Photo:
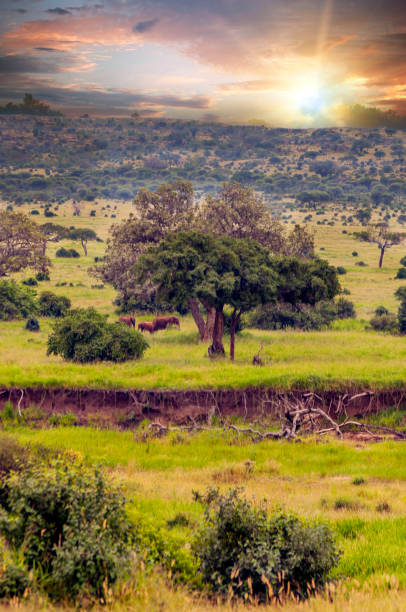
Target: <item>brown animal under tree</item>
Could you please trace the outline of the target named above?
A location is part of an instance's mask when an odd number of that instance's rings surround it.
[[[122,323],[126,324],[127,326],[131,328],[131,327],[135,328],[135,318],[132,316],[122,316],[120,317],[119,318],[119,322]]]
[[[138,324],[138,330],[142,332],[147,331],[149,331],[150,334],[154,333],[155,329],[153,323],[148,321],[143,321]]]
[[[168,325],[176,325],[180,330],[180,323],[178,317],[174,316],[166,316],[168,317],[161,316],[157,316],[153,321],[153,323],[155,331],[159,330],[163,330],[167,328]]]

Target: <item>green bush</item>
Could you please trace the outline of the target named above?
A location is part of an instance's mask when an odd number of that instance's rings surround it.
[[[36,274],[36,280],[41,282],[42,281],[49,281],[50,279],[49,273],[47,272],[40,272]]]
[[[40,295],[38,300],[40,312],[41,316],[52,317],[64,317],[67,313],[70,308],[71,304],[70,299],[64,296],[59,296],[50,291],[43,291]]]
[[[389,312],[387,308],[381,305],[382,306],[378,306],[375,310],[375,315],[379,316],[385,314],[389,314]]]
[[[398,331],[398,321],[396,315],[392,313],[387,312],[380,315],[376,315],[372,317],[369,323],[373,329],[377,331],[381,331],[393,333]]]
[[[273,598],[280,599],[282,594],[289,591],[296,597],[304,598],[322,587],[326,582],[330,572],[336,565],[340,556],[332,533],[325,525],[306,523],[295,516],[281,512],[277,512],[268,517],[265,510],[256,508],[240,496],[239,491],[234,489],[222,494],[212,488],[206,495],[199,498],[205,506],[205,520],[204,525],[194,541],[193,549],[201,564],[200,569],[203,579],[215,591],[225,596],[234,596],[253,600],[268,601]]]
[[[70,310],[65,318],[55,322],[53,330],[48,339],[48,354],[60,355],[65,359],[83,363],[101,360],[118,362],[141,357],[149,345],[141,333],[118,323],[108,323],[105,316],[99,313],[94,308]]]
[[[27,286],[36,286],[38,285],[38,281],[34,278],[33,277],[29,277],[29,278],[22,281],[22,285],[23,284]]]
[[[25,327],[26,330],[35,332],[40,330],[40,326],[37,318],[33,316],[32,316],[28,318],[26,322]]]
[[[22,319],[32,314],[36,314],[38,310],[35,300],[35,293],[32,289],[19,285],[13,281],[3,280],[0,283],[0,320]]]
[[[67,249],[63,247],[61,247],[55,252],[56,257],[63,258],[79,258],[80,254],[74,249]]]
[[[401,258],[400,261],[401,266],[406,266],[406,256],[405,256]]]
[[[336,300],[337,314],[337,318],[339,319],[356,318],[356,313],[353,302],[349,300],[342,297],[340,297]]]
[[[337,318],[337,306],[335,302],[327,300],[318,302],[313,306],[298,303],[294,306],[288,303],[280,302],[276,304],[266,304],[255,309],[247,316],[248,323],[251,327],[255,327],[261,329],[284,329],[290,327],[298,329],[308,330],[321,329],[329,325],[333,320]]]
[[[339,275],[343,275],[347,273],[347,270],[342,266],[337,266],[337,272]]]
[[[37,467],[10,476],[7,481],[8,488],[7,511],[0,513],[0,531],[11,551],[22,554],[27,568],[37,570],[37,581],[51,597],[74,599],[83,593],[99,598],[105,598],[107,589],[126,571],[130,560],[130,545],[131,531],[124,511],[125,499],[121,494],[109,487],[101,473],[88,471],[82,466],[71,466],[56,464],[50,468]]]
[[[405,279],[406,277],[406,267],[402,267],[398,269],[397,273],[395,278],[398,279]]]
[[[27,570],[19,567],[13,564],[10,564],[0,569],[0,599],[10,599],[14,597],[22,597],[27,588],[29,588],[31,584],[31,579]]]

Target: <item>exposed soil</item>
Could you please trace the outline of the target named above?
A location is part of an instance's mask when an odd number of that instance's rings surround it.
[[[367,414],[395,406],[406,411],[406,390],[378,390],[348,389],[347,392],[323,391],[315,393],[307,391],[294,391],[284,392],[271,389],[253,388],[233,390],[183,390],[177,391],[111,390],[52,388],[1,388],[0,393],[0,409],[8,401],[21,410],[34,406],[38,407],[45,415],[69,413],[75,415],[79,424],[102,424],[115,423],[125,427],[134,426],[144,419],[158,420],[164,424],[170,423],[183,424],[193,421],[210,421],[212,417],[238,416],[250,421],[257,421],[282,415],[287,409],[293,405],[311,401],[333,417],[338,417],[346,415],[359,418]]]

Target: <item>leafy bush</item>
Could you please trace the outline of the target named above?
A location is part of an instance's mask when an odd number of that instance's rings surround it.
[[[149,345],[141,333],[118,323],[108,323],[105,316],[99,313],[93,308],[81,308],[70,311],[64,319],[55,322],[53,330],[48,339],[48,354],[60,355],[65,359],[83,363],[98,360],[102,360],[118,362],[141,357]]]
[[[56,252],[56,257],[63,258],[79,258],[80,256],[79,252],[78,252],[74,249],[67,249],[63,247],[60,247]]]
[[[8,320],[26,318],[28,315],[37,313],[38,309],[35,300],[35,293],[32,289],[24,287],[12,281],[2,280],[0,283],[0,320]]]
[[[371,319],[369,323],[370,323],[371,327],[377,331],[383,331],[392,333],[398,331],[398,322],[396,317],[393,313],[384,313],[380,315],[376,315]]]
[[[100,473],[87,471],[81,466],[71,466],[56,464],[51,468],[38,467],[10,476],[7,481],[8,488],[7,511],[0,514],[0,532],[13,552],[22,552],[27,569],[39,568],[38,580],[45,576],[43,586],[53,598],[74,598],[82,593],[105,599],[107,589],[117,580],[127,567],[130,557],[129,545],[131,533],[124,509],[125,499],[119,492],[110,488]]]
[[[343,275],[347,273],[347,270],[342,266],[337,266],[337,272],[339,275]]]
[[[263,329],[282,329],[290,327],[298,329],[308,330],[321,329],[329,325],[338,315],[338,305],[333,301],[327,300],[318,302],[313,306],[305,304],[298,304],[294,306],[290,304],[282,302],[275,304],[266,304],[255,309],[247,316],[248,324],[252,327]]]
[[[205,506],[205,523],[194,543],[194,550],[201,563],[200,570],[204,581],[208,583],[214,591],[224,595],[232,595],[251,600],[256,597],[261,601],[280,599],[281,594],[290,590],[294,596],[304,598],[325,584],[332,569],[337,563],[340,556],[332,532],[324,525],[306,523],[293,515],[277,512],[269,517],[263,509],[257,509],[241,497],[238,490],[230,490],[224,495],[212,488],[206,495],[199,498]]]
[[[405,256],[401,258],[400,261],[401,266],[406,266],[406,256]]]
[[[367,264],[363,261],[362,260],[357,262],[354,264],[360,267],[367,267],[368,264]]]
[[[40,326],[37,318],[33,316],[32,316],[28,318],[26,322],[25,327],[26,330],[35,332],[40,330]]]
[[[13,564],[10,564],[0,569],[0,599],[17,597],[21,598],[26,590],[31,585],[31,581],[28,571]]]
[[[337,314],[337,318],[339,319],[356,318],[356,313],[353,302],[349,300],[342,297],[340,297],[336,300]]]
[[[384,314],[388,314],[389,312],[387,308],[381,305],[375,309],[375,315],[379,316]]]
[[[36,280],[39,281],[46,281],[50,280],[50,277],[48,272],[40,272],[36,274]]]
[[[398,269],[397,273],[395,278],[398,279],[405,279],[406,277],[406,267],[402,267]]]
[[[23,284],[27,286],[36,286],[38,285],[38,281],[34,278],[33,277],[29,277],[29,278],[22,281],[22,285]]]
[[[59,296],[50,291],[43,291],[40,295],[38,301],[41,315],[47,317],[64,317],[67,313],[70,308],[71,304],[70,299],[64,296]]]
[[[358,256],[358,252],[357,251],[353,251],[352,254],[352,256],[357,257]]]

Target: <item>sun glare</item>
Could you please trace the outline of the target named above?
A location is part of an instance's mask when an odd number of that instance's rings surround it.
[[[296,82],[292,88],[290,94],[293,105],[304,115],[313,115],[319,112],[319,111],[323,105],[323,93],[318,83],[313,80],[315,79],[301,79],[300,82]]]

